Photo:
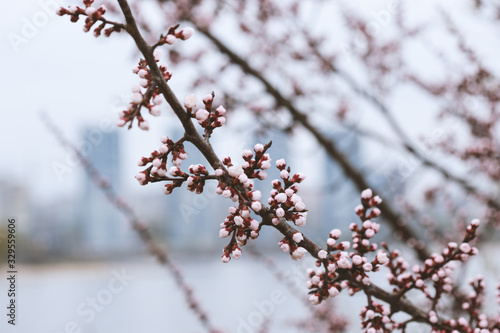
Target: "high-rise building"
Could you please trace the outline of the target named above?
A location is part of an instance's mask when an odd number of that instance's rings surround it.
[[[350,223],[355,222],[354,207],[359,204],[359,194],[353,183],[346,177],[342,169],[336,161],[335,161],[323,151],[324,165],[323,171],[324,175],[324,180],[318,189],[319,193],[318,207],[320,211],[316,232],[322,237],[326,237],[333,228],[337,228],[347,232]],[[354,133],[339,130],[332,134],[330,138],[349,160],[354,166],[360,166],[361,162],[360,147],[358,138]]]
[[[84,190],[80,210],[78,228],[80,235],[80,242],[84,251],[90,255],[99,257],[112,255],[128,251],[132,238],[130,227],[125,219],[119,212],[107,199],[102,191],[84,174]],[[113,189],[119,194],[120,188],[120,143],[118,131],[106,132],[97,132],[87,128],[84,133],[84,141],[91,143],[87,157],[93,164],[100,174],[106,178]]]

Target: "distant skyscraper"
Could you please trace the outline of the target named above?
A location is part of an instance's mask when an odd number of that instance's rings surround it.
[[[81,231],[81,240],[83,247],[90,255],[105,256],[125,251],[130,244],[131,234],[129,225],[117,210],[106,198],[104,194],[85,174],[84,182],[85,182],[83,197],[81,207],[79,231]],[[117,131],[106,133],[90,129],[84,131],[84,141],[91,143],[88,157],[102,176],[106,177],[110,184],[118,194],[120,190],[120,147],[119,136]]]
[[[359,194],[352,182],[346,177],[338,163],[324,153],[324,179],[325,181],[320,189],[320,199],[318,203],[321,214],[317,229],[322,237],[334,228],[338,228],[344,231],[346,231],[350,223],[355,221],[354,208],[359,202]],[[337,131],[330,137],[353,165],[360,166],[361,162],[360,150],[358,137],[353,132]]]
[[[196,194],[188,191],[185,184],[180,188],[174,190],[172,194],[162,197],[163,208],[158,219],[161,224],[161,229],[164,230],[168,247],[175,250],[192,249],[202,250],[207,249],[213,249],[218,240],[217,235],[218,235],[219,225],[223,220],[225,216],[219,204],[222,198],[215,194],[216,181],[207,181],[203,194]],[[187,171],[191,164],[202,164],[210,171],[211,169],[203,156],[191,143],[186,142],[184,146],[189,157],[182,162],[181,170]],[[175,141],[181,138],[183,134],[182,128],[175,127],[168,130],[169,136]],[[166,167],[172,166],[171,158],[170,156]]]

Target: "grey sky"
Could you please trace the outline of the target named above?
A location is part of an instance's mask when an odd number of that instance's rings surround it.
[[[63,181],[59,182],[53,169],[53,162],[66,163],[67,152],[61,149],[39,120],[38,112],[44,110],[73,142],[81,140],[81,129],[87,125],[95,126],[105,119],[115,122],[117,106],[126,104],[131,87],[137,83],[137,79],[130,69],[137,61],[131,40],[125,35],[96,39],[90,34],[83,33],[81,21],[74,25],[66,17],[48,16],[40,3],[56,3],[52,1],[25,0],[21,1],[10,1],[0,13],[0,60],[3,65],[3,76],[1,94],[3,101],[0,107],[3,120],[0,124],[1,147],[0,172],[3,177],[28,184],[37,197],[71,192],[77,188],[79,172],[68,174]],[[397,96],[388,101],[398,111],[395,115],[406,127],[411,136],[427,135],[434,127],[430,114],[434,109],[430,100],[410,90],[400,92]],[[133,128],[132,133],[122,130],[127,149],[124,157],[126,186],[135,186],[133,176],[137,170],[135,162],[141,154],[146,154],[157,148],[160,138],[167,123],[176,123],[163,117],[152,121],[152,130],[148,133]],[[481,32],[481,38],[476,38],[483,28],[477,21],[464,19],[473,43],[486,60],[493,60],[492,41],[495,37]],[[436,1],[417,2],[410,1],[408,7],[412,10],[409,22],[425,13],[425,21],[431,19],[429,13],[436,11]],[[373,110],[362,112],[362,121],[383,129],[387,127]],[[384,0],[363,5],[363,10],[367,15],[388,6]],[[182,99],[182,78],[175,74],[171,84]],[[432,71],[432,62],[416,61],[416,65]],[[424,51],[415,49],[415,60],[426,59]],[[470,8],[464,4],[451,14],[455,14]],[[12,38],[25,38],[20,44],[13,46]],[[490,61],[489,66],[499,66],[494,61]],[[442,43],[438,35],[433,42]],[[36,26],[34,32],[29,26]]]

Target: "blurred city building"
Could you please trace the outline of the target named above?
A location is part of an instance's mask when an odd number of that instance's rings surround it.
[[[136,235],[130,229],[129,223],[125,219],[107,199],[104,194],[88,177],[86,173],[82,172],[84,185],[83,192],[78,205],[79,209],[76,229],[80,250],[92,257],[105,257],[129,251]],[[87,157],[103,177],[105,177],[116,193],[121,193],[120,179],[121,175],[121,143],[118,131],[104,132],[86,128],[82,139],[92,144]]]

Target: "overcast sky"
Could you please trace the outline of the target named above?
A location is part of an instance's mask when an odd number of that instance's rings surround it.
[[[137,61],[137,54],[133,52],[131,40],[125,35],[97,39],[82,32],[82,22],[70,23],[67,17],[49,16],[41,4],[46,1],[24,0],[20,1],[9,1],[0,12],[0,61],[3,70],[0,94],[2,101],[0,108],[3,118],[0,124],[1,149],[0,170],[1,177],[27,184],[36,197],[46,194],[51,196],[76,190],[78,184],[79,172],[69,173],[60,183],[53,169],[53,163],[66,163],[67,152],[61,149],[39,120],[38,113],[44,110],[73,142],[81,140],[81,129],[87,125],[96,126],[103,121],[116,122],[118,106],[127,104],[130,89],[138,80],[129,70]],[[129,185],[134,184],[133,176],[137,170],[135,162],[139,156],[157,148],[158,140],[169,120],[163,116],[155,124],[149,133],[135,129],[124,135],[127,148],[124,158],[126,162],[125,176]],[[395,115],[404,123],[409,124],[408,132],[415,137],[433,126],[426,108],[426,102],[412,92],[400,94],[399,100],[390,102],[404,106],[405,112]],[[493,60],[492,48],[499,43],[492,43],[499,37],[484,33],[481,26],[476,22],[464,19],[472,43],[478,45],[478,52],[488,60]],[[430,1],[419,2],[411,1],[412,17],[431,17],[436,8],[436,2]],[[364,3],[363,11],[368,12],[385,8],[387,3],[382,1]],[[455,13],[468,10],[469,3],[457,8]],[[415,58],[422,62],[423,55],[417,53]],[[176,92],[176,81],[172,80],[171,84]],[[384,127],[383,123],[374,122],[376,126]]]

